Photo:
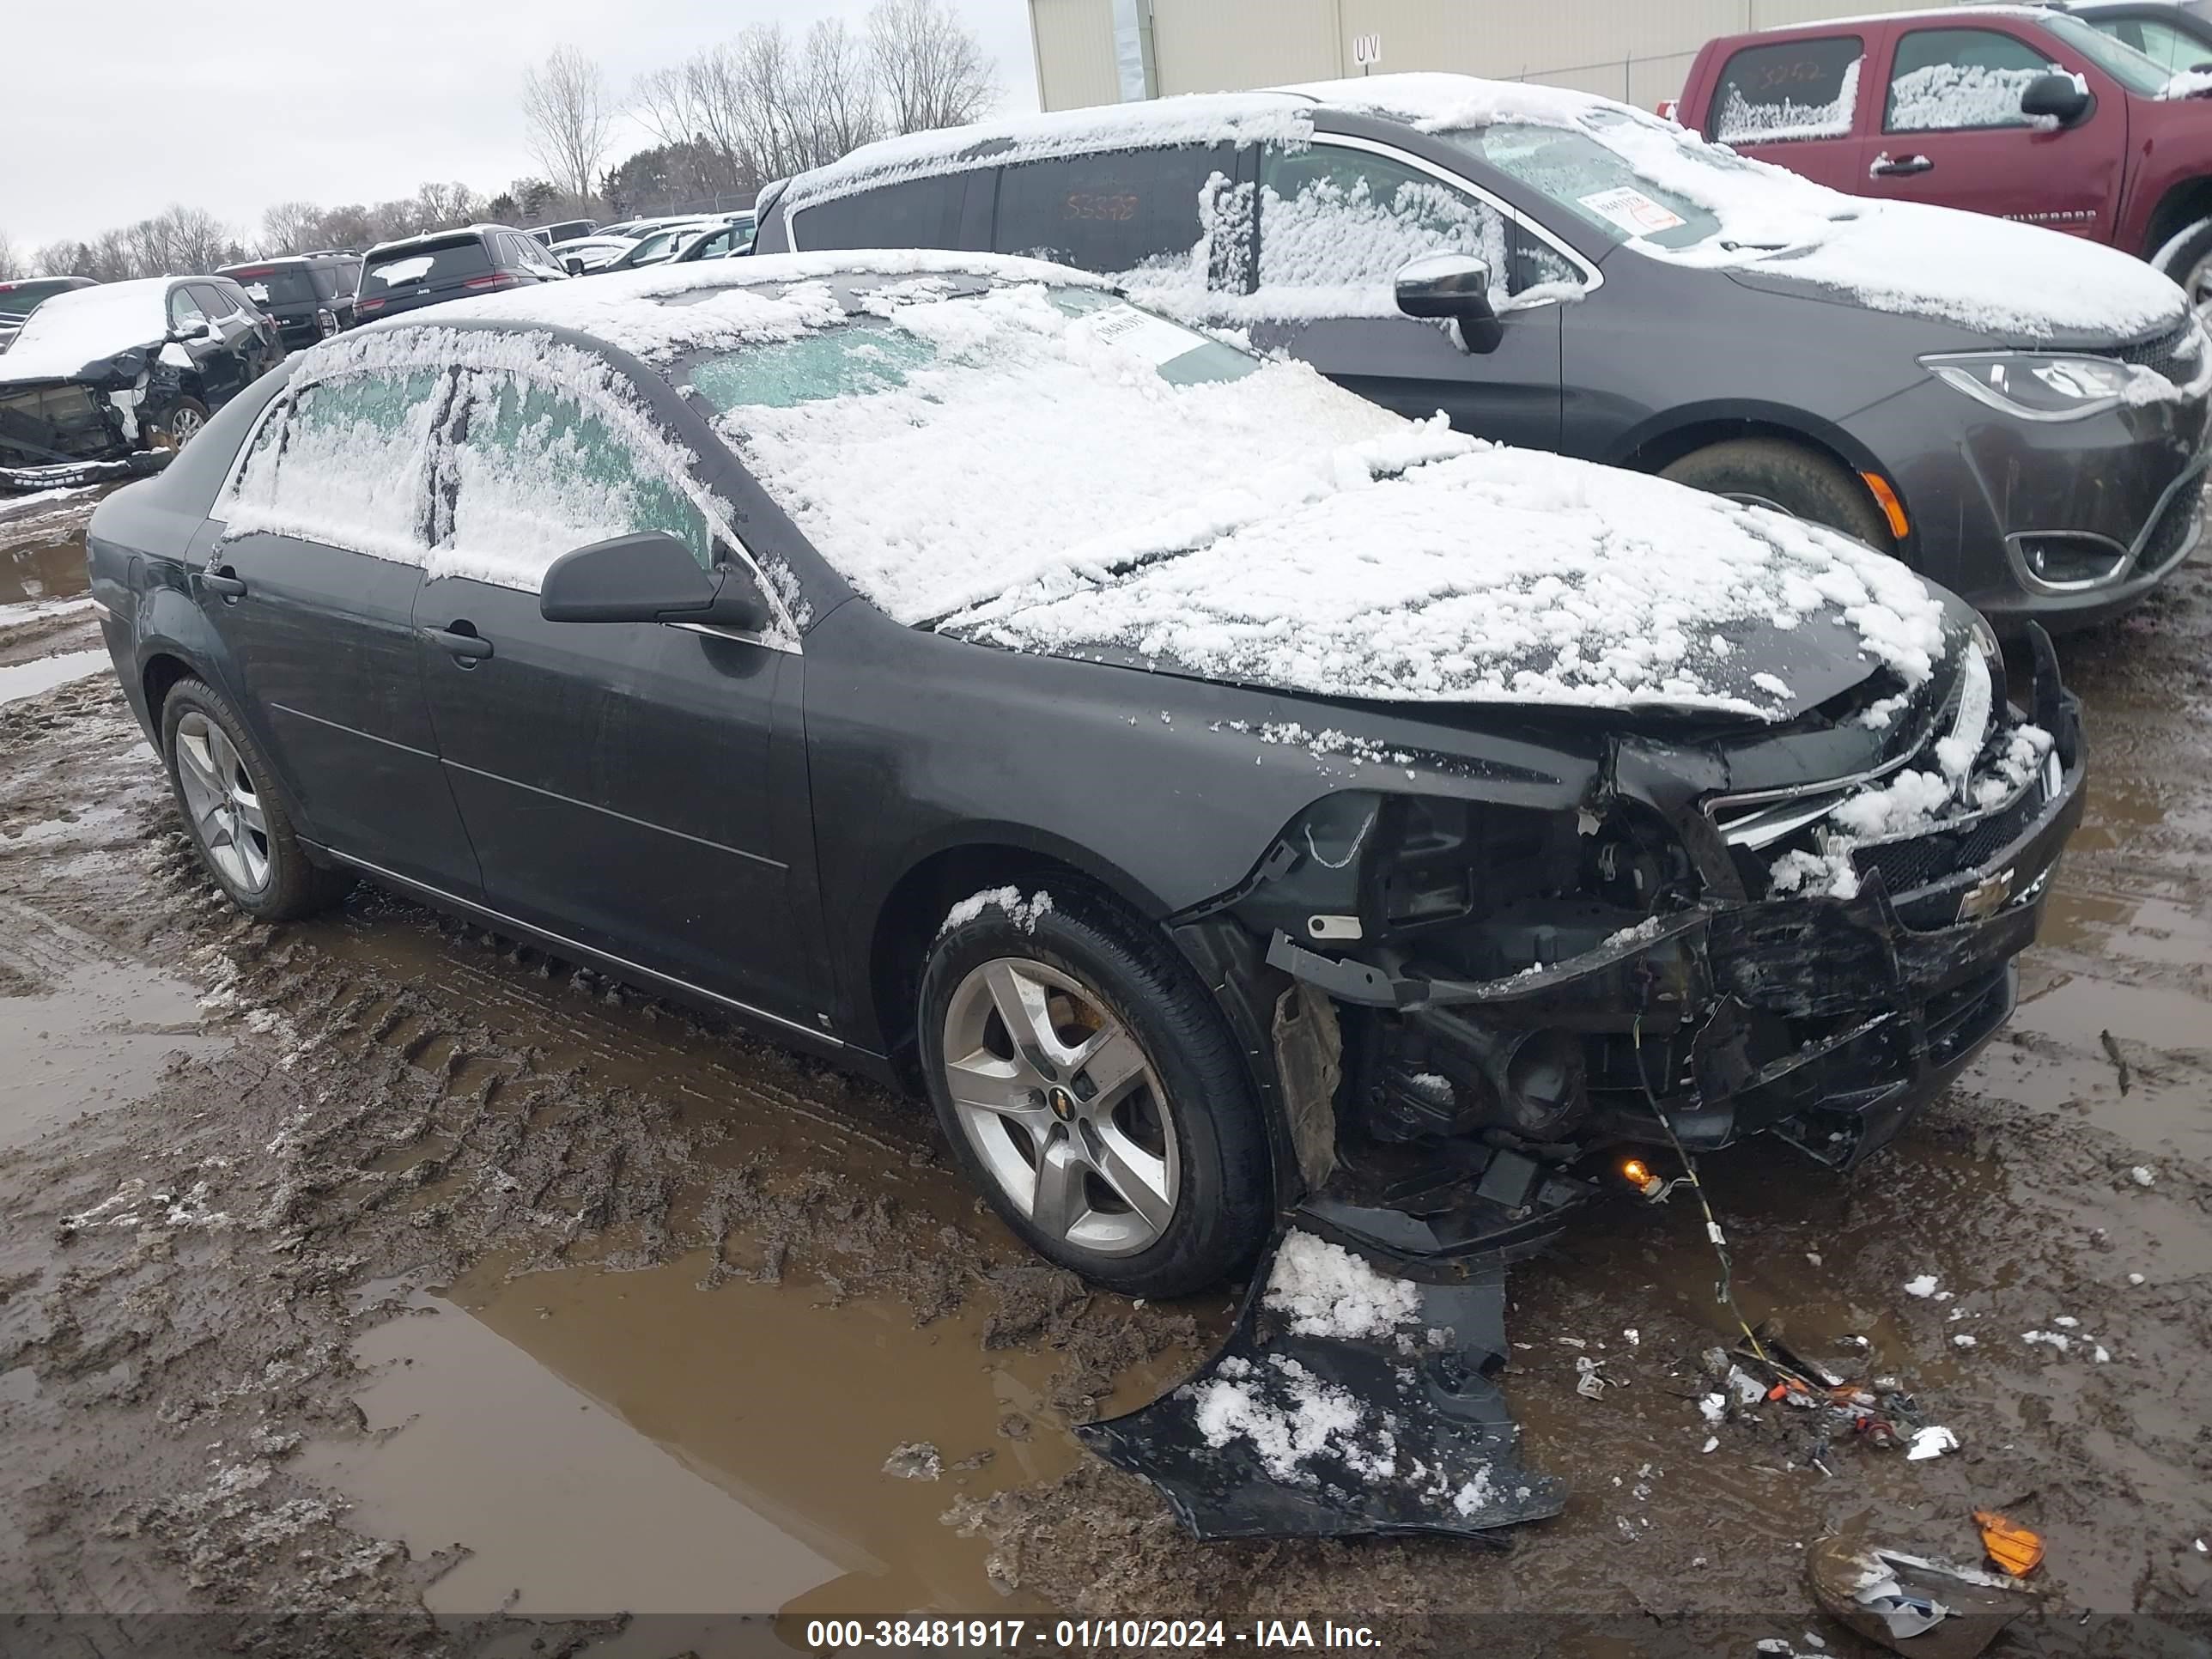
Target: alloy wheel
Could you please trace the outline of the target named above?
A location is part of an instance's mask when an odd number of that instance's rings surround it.
[[[265,819],[258,793],[236,748],[220,726],[196,709],[185,714],[176,727],[175,741],[178,775],[193,825],[211,861],[227,881],[241,891],[258,895],[270,881],[270,848]]]
[[[2212,253],[2209,253],[2196,263],[2185,275],[2182,285],[2191,306],[2201,313],[2212,307]]]
[[[204,428],[204,421],[197,410],[186,407],[176,410],[172,415],[167,424],[167,433],[175,448],[181,450]]]
[[[951,997],[944,1024],[944,1073],[957,1122],[981,1164],[1018,1210],[1042,1231],[1079,1249],[1106,1255],[1135,1255],[1158,1242],[1174,1218],[1180,1185],[1180,1154],[1159,1075],[1134,1036],[1091,991],[1066,973],[1031,959],[1001,957],[968,972]]]

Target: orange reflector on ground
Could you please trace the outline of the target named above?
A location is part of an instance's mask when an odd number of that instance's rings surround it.
[[[1893,536],[1901,541],[1908,535],[1910,526],[1900,501],[1891,484],[1877,472],[1865,471],[1859,474],[1882,510]]]
[[[2034,1571],[2045,1558],[2045,1545],[2039,1534],[1998,1512],[1976,1510],[1972,1517],[1979,1527],[1989,1558],[2004,1571],[2019,1577]]]

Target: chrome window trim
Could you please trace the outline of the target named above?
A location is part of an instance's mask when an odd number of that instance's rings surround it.
[[[1353,134],[1316,131],[1311,148],[1332,147],[1368,152],[1424,173],[1446,185],[1472,196],[1537,239],[1574,265],[1579,272],[1583,295],[1593,293],[1603,286],[1604,277],[1596,266],[1545,226],[1463,173],[1383,142]],[[1526,306],[1508,305],[1500,314],[1565,303],[1565,296],[1540,300]],[[1259,236],[1264,247],[1264,210],[1260,214]]]
[[[689,623],[668,624],[803,656],[803,630],[757,556],[737,532],[716,499],[687,477],[678,477],[674,483],[701,513],[713,542],[733,550],[750,571],[764,600],[789,632],[789,641],[734,629]],[[281,411],[289,410],[301,391],[352,376],[384,371],[349,367],[334,372],[295,379],[264,406],[234,455],[229,471],[210,507],[209,519],[227,525],[220,541],[228,538],[227,522],[217,510],[235,489],[246,460],[270,422]],[[591,395],[533,371],[470,362],[459,357],[447,366],[456,372],[531,374],[589,404],[599,401]],[[339,545],[337,550],[365,557],[383,558],[386,556]],[[538,588],[515,590],[537,593]]]

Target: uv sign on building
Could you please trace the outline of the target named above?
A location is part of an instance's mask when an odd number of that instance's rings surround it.
[[[1047,111],[1182,93],[1235,89],[1397,70],[1445,70],[1576,88],[1650,107],[1677,94],[1698,47],[1712,36],[1927,3],[1931,0],[1030,0],[1040,104]]]

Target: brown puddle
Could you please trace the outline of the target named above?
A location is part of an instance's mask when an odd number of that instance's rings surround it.
[[[190,986],[143,966],[94,958],[59,963],[27,958],[0,943],[0,1053],[9,1062],[0,1080],[0,1147],[19,1145],[78,1115],[142,1098],[173,1054],[205,1055],[228,1045],[229,1038],[204,1031],[198,994]],[[27,930],[8,943],[28,946],[38,941]]]
[[[383,1443],[313,1446],[303,1469],[354,1498],[356,1528],[405,1540],[417,1557],[461,1541],[473,1553],[428,1592],[437,1613],[604,1613],[627,1610],[871,1616],[920,1608],[989,1614],[1024,1605],[994,1590],[984,1568],[988,1547],[939,1522],[952,1502],[1060,1475],[1085,1454],[1039,1411],[1052,1357],[1018,1350],[985,1352],[981,1317],[970,1312],[917,1328],[905,1307],[859,1300],[828,1306],[818,1286],[732,1279],[702,1292],[703,1256],[619,1274],[582,1269],[507,1279],[491,1264],[363,1337],[356,1355],[376,1378],[356,1395],[372,1431],[396,1430]],[[936,1447],[945,1468],[935,1480],[897,1478],[883,1470],[894,1447],[921,1440]],[[1124,1389],[1133,1404],[1174,1378],[1138,1376]],[[1008,1411],[1035,1425],[1025,1440],[998,1432]]]

